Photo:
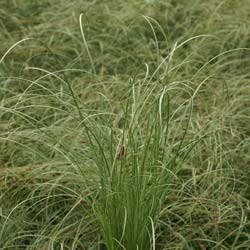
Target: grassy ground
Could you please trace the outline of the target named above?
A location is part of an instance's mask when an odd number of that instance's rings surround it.
[[[113,250],[222,249],[250,249],[250,76],[249,72],[250,64],[250,6],[248,0],[205,1],[201,0],[131,0],[73,1],[0,0],[0,196],[0,249],[102,249]]]

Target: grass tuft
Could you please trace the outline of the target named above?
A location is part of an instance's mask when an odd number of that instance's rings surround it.
[[[249,249],[250,213],[250,158],[249,97],[250,93],[249,56],[249,0],[233,1],[202,0],[178,1],[131,0],[125,2],[120,0],[98,1],[60,1],[53,5],[48,1],[32,1],[18,0],[1,3],[0,13],[0,244],[0,249],[71,249],[130,250],[211,249],[238,250]]]

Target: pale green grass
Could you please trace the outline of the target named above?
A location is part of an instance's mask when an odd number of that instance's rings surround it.
[[[206,1],[199,0],[159,1],[153,0],[119,1],[67,1],[61,0],[54,4],[49,1],[12,0],[1,3],[0,18],[0,210],[0,249],[104,249],[111,250],[224,249],[250,249],[250,187],[250,82],[249,5],[248,0]]]

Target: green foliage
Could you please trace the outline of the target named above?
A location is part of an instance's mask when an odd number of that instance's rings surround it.
[[[219,1],[185,0],[173,1],[153,0],[57,1],[56,5],[49,1],[11,0],[1,2],[0,19],[0,249],[105,249],[109,250],[184,249],[249,249],[250,213],[250,167],[250,131],[249,18],[249,0],[232,1]]]

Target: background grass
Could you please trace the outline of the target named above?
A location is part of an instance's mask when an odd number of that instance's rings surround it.
[[[0,249],[202,249],[250,249],[250,195],[250,125],[249,25],[249,0],[206,1],[198,0],[158,1],[150,0],[122,1],[118,0],[98,1],[53,1],[1,0],[0,5],[0,101]],[[21,42],[8,51],[11,46],[25,38],[33,38]]]

